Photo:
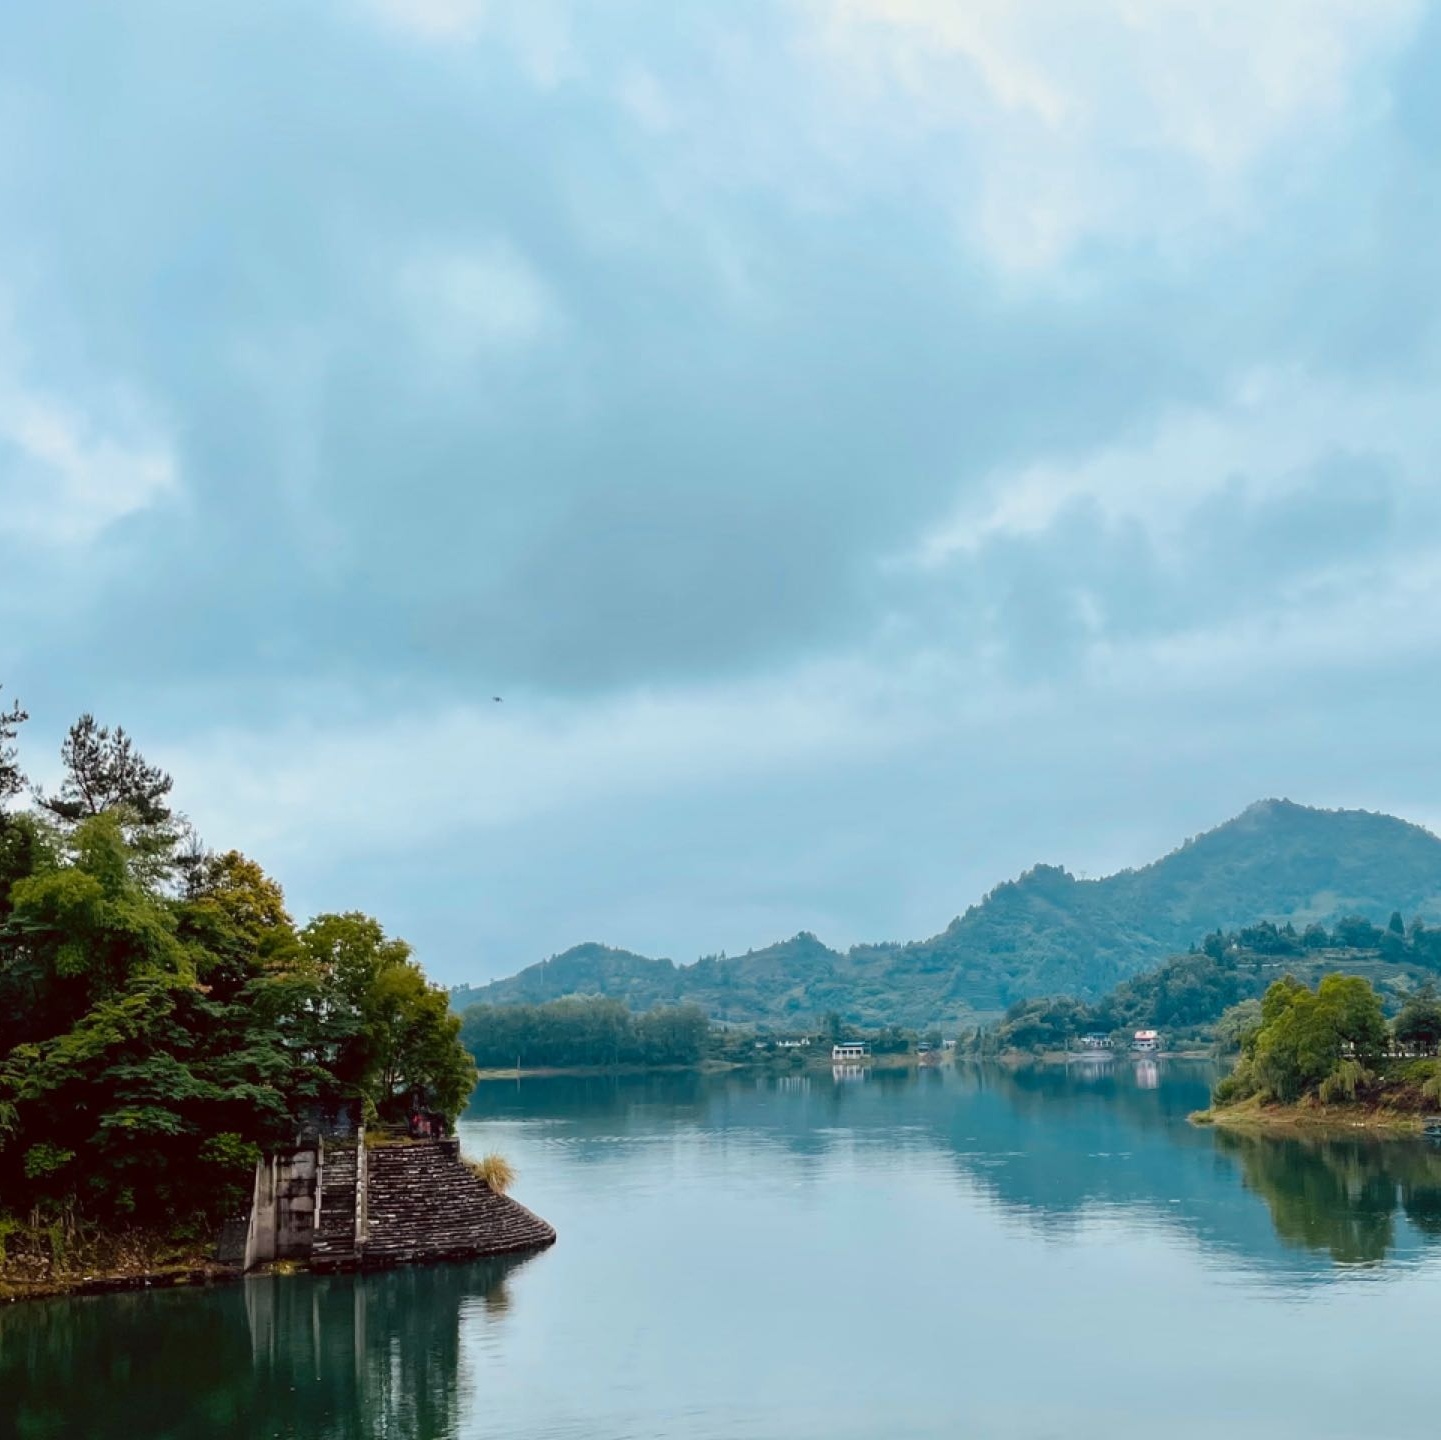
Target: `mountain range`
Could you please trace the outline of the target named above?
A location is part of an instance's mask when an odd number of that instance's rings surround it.
[[[1199,942],[1207,933],[1262,921],[1323,924],[1353,913],[1383,924],[1392,913],[1441,920],[1441,839],[1424,828],[1389,815],[1356,810],[1324,810],[1268,799],[1148,865],[1097,879],[1080,879],[1056,866],[1040,865],[1001,885],[930,939],[832,949],[808,931],[744,955],[707,957],[686,966],[592,943],[577,946],[504,979],[451,992],[456,1009],[475,1003],[534,1003],[576,994],[605,994],[640,1010],[661,1002],[694,1001],[719,1020],[798,1027],[832,1010],[857,1023],[955,1024],[991,1017],[1016,1000],[1056,993],[1094,1000],[1120,982]]]

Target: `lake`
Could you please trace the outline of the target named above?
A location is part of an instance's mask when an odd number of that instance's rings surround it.
[[[485,1083],[460,1130],[467,1152],[503,1151],[520,1172],[515,1195],[557,1225],[558,1246],[529,1259],[414,1268],[361,1277],[267,1277],[212,1289],[39,1302],[0,1310],[0,1435],[36,1437],[307,1437],[506,1437],[510,1440],[953,1437],[1432,1437],[1438,1425],[1433,1343],[1441,1301],[1441,1147],[1424,1142],[1253,1140],[1188,1126],[1185,1115],[1205,1102],[1212,1072],[1200,1064],[1123,1060],[1066,1068],[966,1068],[848,1077],[651,1076]]]

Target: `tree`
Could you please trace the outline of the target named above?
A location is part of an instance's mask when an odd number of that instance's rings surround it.
[[[181,937],[171,903],[139,878],[118,814],[103,813],[80,822],[73,835],[71,862],[15,883],[5,986],[30,1002],[10,1018],[0,1065],[0,1105],[9,1121],[0,1142],[0,1194],[27,1203],[82,1204],[101,1213],[159,1219],[227,1203],[258,1141],[275,1137],[286,1125],[289,1060],[241,1002],[227,1006],[198,980],[192,950]]]
[[[86,716],[66,738],[66,780],[39,812],[0,816],[0,1220],[11,1214],[177,1227],[210,1227],[246,1195],[258,1154],[293,1137],[299,1112],[310,1101],[362,1095],[385,1111],[419,1088],[430,1106],[454,1115],[464,1103],[475,1074],[443,992],[428,983],[406,947],[365,916],[323,916],[298,934],[278,884],[237,850],[213,855],[194,842],[181,865],[174,852],[182,821],[168,808],[169,777],[143,760],[122,730],[110,732]],[[3,714],[7,766],[19,713],[14,707]]]
[[[1389,1037],[1379,998],[1370,983],[1361,977],[1333,974],[1325,976],[1314,993],[1289,975],[1271,985],[1262,1000],[1260,1026],[1243,1042],[1245,1049],[1235,1077],[1226,1094],[1229,1099],[1238,1098],[1248,1085],[1264,1097],[1289,1103],[1318,1092],[1343,1063],[1354,1069],[1347,1082],[1354,1092],[1355,1080],[1384,1056]]]
[[[1259,998],[1248,998],[1229,1007],[1223,1012],[1215,1027],[1215,1049],[1218,1055],[1243,1051],[1260,1026],[1262,1019],[1262,1004]]]
[[[302,930],[299,937],[313,968],[315,1034],[327,1067],[340,1083],[369,1098],[381,1114],[398,1118],[412,1092],[420,1091],[431,1107],[455,1118],[474,1084],[474,1066],[459,1039],[459,1019],[450,1014],[447,992],[428,983],[404,941],[386,936],[378,921],[357,912],[320,915]]]
[[[1441,1045],[1441,1002],[1433,985],[1428,983],[1408,998],[1395,1020],[1393,1030],[1397,1042],[1407,1049],[1430,1055],[1436,1054]]]
[[[29,717],[16,701],[7,708],[0,709],[0,813],[9,800],[24,790],[25,777],[18,765],[16,741],[19,728]]]
[[[172,787],[172,778],[162,770],[147,763],[124,730],[98,725],[93,715],[86,713],[71,727],[60,750],[65,773],[58,792],[53,796],[37,795],[40,804],[57,819],[71,824],[110,811],[125,811],[137,824],[149,827],[164,826],[173,816],[165,801]]]
[[[1364,950],[1375,949],[1379,946],[1382,933],[1379,928],[1363,917],[1352,915],[1343,918],[1337,922],[1334,932],[1334,944],[1341,948]]]

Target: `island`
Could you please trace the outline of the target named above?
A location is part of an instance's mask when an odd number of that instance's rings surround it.
[[[1374,986],[1365,977],[1335,973],[1323,977],[1313,989],[1289,974],[1273,983],[1262,998],[1253,1022],[1240,1035],[1240,1052],[1232,1071],[1216,1086],[1211,1107],[1192,1116],[1193,1121],[1238,1129],[1364,1129],[1383,1133],[1414,1134],[1437,1127],[1433,1118],[1441,1108],[1441,1001],[1429,983],[1414,993],[1389,1024]]]

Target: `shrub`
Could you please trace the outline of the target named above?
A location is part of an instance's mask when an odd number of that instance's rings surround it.
[[[1374,1082],[1376,1076],[1357,1060],[1349,1058],[1340,1061],[1330,1075],[1323,1080],[1318,1091],[1322,1103],[1331,1104],[1341,1100],[1354,1101],[1358,1091]]]
[[[472,1173],[485,1182],[498,1194],[504,1195],[514,1182],[516,1175],[514,1168],[506,1158],[492,1151],[478,1160],[470,1160],[466,1162]]]

